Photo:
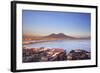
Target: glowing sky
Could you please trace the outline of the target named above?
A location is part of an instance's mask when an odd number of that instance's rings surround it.
[[[34,35],[38,36],[36,35],[43,36],[48,35],[52,33],[63,33],[67,35],[78,36],[90,36],[91,26],[91,14],[89,13],[84,13],[68,12],[61,12],[43,11],[27,10],[23,10],[22,13],[22,20],[23,30],[23,34],[28,35]]]

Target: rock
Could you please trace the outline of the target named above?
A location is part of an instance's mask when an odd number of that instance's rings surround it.
[[[44,56],[42,58],[41,56],[41,61],[48,61],[48,57]]]
[[[57,61],[72,60],[79,60],[90,59],[91,57],[91,53],[85,50],[78,49],[72,50],[67,54],[67,51],[61,48],[46,48],[42,47],[38,48],[31,48],[29,49],[28,47],[28,49],[25,47],[24,46],[23,53],[23,62],[37,62],[52,61]]]
[[[84,50],[78,49],[74,50],[71,50],[68,55],[67,58],[69,60],[77,60],[90,59],[90,52]]]

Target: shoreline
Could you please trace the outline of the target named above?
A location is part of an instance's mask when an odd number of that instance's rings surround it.
[[[62,41],[66,40],[64,41],[71,40],[91,40],[89,39],[62,39],[58,40],[29,40],[25,41],[27,40],[23,41],[22,42],[23,45],[33,44],[46,42],[58,41]],[[30,42],[29,43],[29,41],[30,41]]]

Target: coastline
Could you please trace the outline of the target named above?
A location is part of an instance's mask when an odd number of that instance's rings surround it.
[[[72,50],[68,53],[67,52],[67,51],[62,48],[47,48],[43,47],[37,48],[30,48],[30,49],[26,47],[23,47],[23,63],[32,62],[39,62],[54,61],[60,61],[75,60],[82,60],[91,59],[91,52],[89,52],[85,50],[78,49]]]
[[[63,40],[67,40],[65,41],[70,40],[91,40],[89,39],[61,39],[57,40],[29,40],[31,41],[27,40],[23,40],[22,43],[24,45],[33,44],[46,42],[58,41]]]

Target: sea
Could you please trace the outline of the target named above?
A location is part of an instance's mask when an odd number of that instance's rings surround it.
[[[77,39],[79,40],[55,40],[43,42],[30,44],[24,45],[25,46],[29,48],[38,48],[42,47],[49,48],[61,48],[67,51],[68,52],[72,51],[70,50],[80,49],[85,50],[90,52],[91,50],[91,40],[87,39],[85,40],[81,40]],[[29,40],[28,42],[30,42]],[[31,40],[31,42],[32,42],[32,41]]]

